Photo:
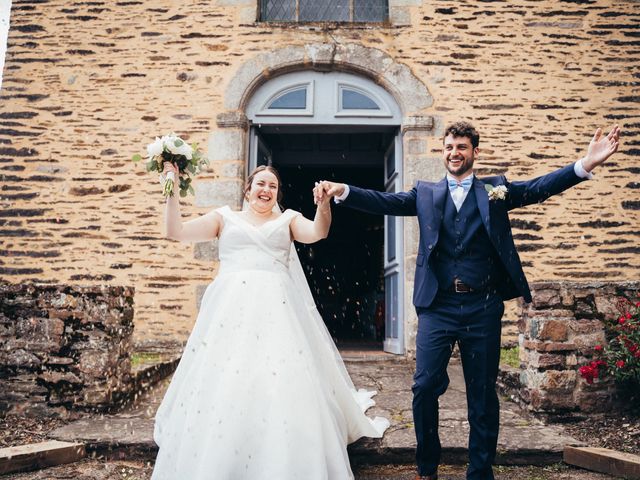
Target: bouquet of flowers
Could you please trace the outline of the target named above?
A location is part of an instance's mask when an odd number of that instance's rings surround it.
[[[640,385],[640,302],[633,303],[626,299],[620,299],[617,306],[621,313],[615,322],[607,326],[609,341],[607,345],[596,345],[594,349],[598,358],[583,366],[579,370],[582,377],[590,384],[597,378],[607,375],[611,375],[619,382]]]
[[[208,165],[208,160],[203,156],[196,143],[189,145],[173,132],[160,138],[156,137],[154,142],[147,146],[147,153],[146,170],[152,172],[157,172],[161,174],[160,180],[163,187],[163,196],[168,197],[174,196],[174,172],[169,172],[166,177],[162,174],[165,162],[176,164],[179,172],[179,188],[181,197],[185,197],[188,193],[195,194],[191,184],[193,176],[197,175],[202,169],[204,165]],[[143,159],[140,154],[135,154],[132,159],[135,163]]]

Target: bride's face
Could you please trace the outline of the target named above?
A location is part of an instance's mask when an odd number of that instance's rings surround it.
[[[271,172],[267,170],[263,170],[255,175],[251,184],[250,189],[247,193],[247,199],[252,209],[261,213],[265,213],[272,210],[277,201],[279,185],[277,177]]]

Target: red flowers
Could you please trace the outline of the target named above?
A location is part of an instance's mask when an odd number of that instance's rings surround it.
[[[598,378],[599,374],[599,369],[601,366],[606,367],[606,363],[601,360],[592,361],[589,365],[582,366],[578,369],[582,377],[586,380],[588,384],[592,384],[595,378]]]
[[[588,384],[592,384],[596,380],[608,375],[625,384],[632,383],[635,388],[640,385],[640,301],[633,302],[621,297],[616,304],[621,314],[604,328],[609,343],[603,345],[599,344],[593,347],[595,359],[579,368],[579,372]]]

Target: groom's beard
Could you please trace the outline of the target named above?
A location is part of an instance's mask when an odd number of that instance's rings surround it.
[[[473,153],[471,157],[463,159],[460,163],[455,166],[451,164],[448,158],[445,165],[448,172],[452,175],[459,178],[463,176],[467,173],[471,171],[473,167],[475,159]]]

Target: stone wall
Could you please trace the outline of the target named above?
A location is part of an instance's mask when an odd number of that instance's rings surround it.
[[[63,414],[67,408],[82,409],[106,409],[125,392],[131,372],[131,340],[133,328],[133,288],[99,286],[93,287],[57,286],[25,284],[15,285],[0,284],[0,414],[23,412],[38,415]]]
[[[343,25],[339,24],[277,25],[256,22],[257,0],[210,0],[184,3],[171,0],[69,2],[65,0],[14,0],[0,103],[0,279],[12,282],[136,285],[135,344],[182,344],[196,317],[195,289],[215,277],[217,265],[208,254],[194,258],[193,248],[162,239],[162,202],[156,180],[128,160],[156,135],[174,131],[204,146],[214,158],[218,149],[218,114],[228,111],[225,99],[238,72],[255,58],[309,45],[358,45],[379,51],[411,72],[429,92],[433,101],[418,112],[435,120],[422,144],[406,148],[420,166],[439,165],[440,136],[445,123],[462,117],[477,123],[482,135],[479,174],[505,173],[512,181],[537,176],[577,159],[597,127],[619,122],[623,129],[621,152],[591,180],[541,204],[512,212],[514,234],[529,280],[568,280],[635,280],[640,264],[639,248],[640,168],[640,127],[637,65],[640,55],[638,3],[633,0],[538,1],[522,0],[482,2],[390,0],[391,23],[383,25]],[[240,149],[237,157],[218,158],[195,185],[216,180],[218,193],[237,192],[244,176],[246,152]],[[189,198],[182,204],[185,218],[210,210]],[[407,187],[424,170],[404,171]],[[314,59],[308,58],[305,65],[294,64],[291,68],[308,68]]]
[[[611,380],[600,380],[589,386],[580,376],[578,368],[593,359],[595,345],[605,344],[605,322],[616,321],[620,314],[616,307],[616,299],[622,295],[635,301],[640,297],[640,282],[630,282],[618,284],[603,283],[541,282],[532,285],[533,303],[523,306],[519,323],[520,337],[521,382],[520,397],[533,411],[549,413],[578,410],[586,412],[605,411],[611,408],[615,399],[615,386]]]

